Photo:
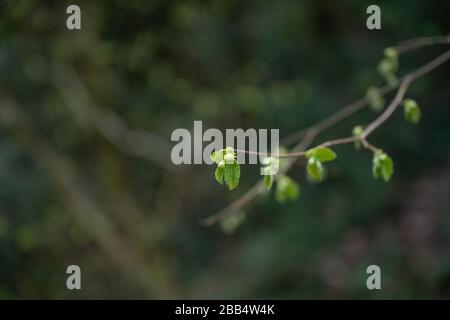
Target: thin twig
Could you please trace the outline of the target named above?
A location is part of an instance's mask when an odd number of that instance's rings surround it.
[[[427,46],[439,44],[449,44],[450,42],[450,35],[446,35],[448,36],[425,37],[417,38],[404,41],[400,43],[396,46],[394,47],[399,54],[412,51],[422,47]]]
[[[389,106],[386,109],[375,121],[368,125],[361,135],[361,138],[355,137],[350,137],[333,140],[321,144],[317,147],[327,147],[335,145],[351,143],[361,139],[362,138],[366,139],[370,133],[371,133],[389,118],[401,102],[406,91],[412,81],[429,72],[449,59],[450,50],[445,52],[431,62],[425,65],[413,72],[405,76],[399,82],[400,86],[396,96]],[[316,132],[321,132],[336,123],[346,118],[345,114],[351,115],[356,108],[354,107],[362,108],[365,104],[361,107],[362,103],[361,101],[366,99],[361,99],[350,105],[352,108],[347,107],[343,109],[346,112],[338,112],[334,114],[318,124],[316,128]],[[262,156],[284,158],[304,156],[307,152],[295,152],[280,154],[271,154],[237,149],[236,152],[258,155]],[[383,90],[386,87],[383,87],[379,90]],[[399,87],[398,83],[395,87]]]
[[[387,86],[380,88],[381,94],[384,95],[400,85],[400,87],[395,98],[382,115],[369,125],[364,132],[365,134],[360,140],[364,146],[374,152],[379,149],[367,142],[366,138],[371,133],[388,118],[398,106],[396,98],[403,95],[410,83],[430,72],[450,59],[450,50],[448,50],[430,62],[403,77],[396,86],[391,87]],[[304,155],[304,150],[311,144],[315,137],[323,131],[336,124],[365,107],[369,103],[365,97],[356,101],[319,123],[318,125],[307,128],[302,131],[302,138],[293,149],[293,153]],[[229,216],[245,205],[249,203],[264,190],[264,183],[261,180],[243,195],[215,214],[204,220],[203,224],[210,226]],[[280,169],[279,175],[283,175],[291,168],[295,161],[294,159],[288,159],[287,163]],[[346,143],[357,141],[354,137],[344,138]],[[339,144],[344,140],[338,139]]]
[[[364,98],[359,99],[326,118],[313,126],[292,133],[281,140],[281,143],[286,146],[297,141],[303,137],[306,131],[314,127],[319,131],[323,131],[331,127],[352,115],[367,106],[368,100],[365,96]],[[402,54],[416,50],[426,46],[437,44],[450,44],[450,35],[446,36],[424,37],[407,40],[402,42],[394,47],[399,54]],[[378,89],[381,95],[384,95],[397,88],[398,84],[404,79],[402,79],[395,85],[385,85],[379,88]]]
[[[409,77],[403,81],[400,86],[395,97],[390,104],[381,115],[368,125],[361,135],[362,138],[366,139],[370,134],[384,123],[393,113],[400,104],[404,96],[407,89],[412,82]]]
[[[69,110],[72,111],[76,119],[81,126],[90,126],[96,130],[106,139],[119,150],[126,154],[145,159],[155,164],[168,170],[179,170],[180,168],[167,161],[167,158],[170,153],[170,144],[165,141],[162,137],[152,132],[145,130],[131,128],[123,118],[122,118],[110,108],[101,108],[95,104],[93,97],[75,69],[61,63],[53,62],[52,66],[54,83]]]
[[[366,149],[367,149],[375,153],[378,151],[379,151],[379,149],[375,147],[375,146],[371,144],[363,137],[362,136],[360,140],[362,144]]]

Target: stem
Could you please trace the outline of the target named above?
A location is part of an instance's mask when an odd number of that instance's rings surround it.
[[[368,126],[361,135],[362,138],[365,139],[375,130],[380,126],[391,116],[402,101],[406,92],[406,91],[411,83],[411,81],[408,76],[402,83],[399,88],[395,97],[390,104],[382,114],[370,124]]]
[[[361,139],[360,140],[364,148],[365,148],[373,152],[374,153],[375,153],[380,150],[373,145],[368,142],[365,138],[361,137]]]
[[[403,77],[400,83],[396,96],[382,114],[371,123],[368,126],[360,136],[365,139],[389,118],[401,103],[407,90],[412,82],[418,78],[428,73],[445,62],[450,58],[450,49],[429,63],[425,65],[413,72]],[[262,153],[253,151],[241,150],[234,150],[238,152],[270,157],[287,158],[298,157],[305,156],[306,152],[305,151],[280,154],[276,154]],[[327,147],[335,145],[346,144],[361,140],[357,137],[348,137],[324,142],[316,147]],[[327,119],[332,119],[322,123],[323,126],[327,127],[330,122],[336,121],[334,117]],[[336,113],[339,114],[339,118],[342,117],[341,113]],[[318,131],[322,131],[321,128],[315,130]]]
[[[389,118],[401,102],[398,97],[403,97],[406,90],[412,82],[432,71],[450,59],[450,50],[448,50],[430,62],[401,78],[397,85],[393,87],[385,86],[380,88],[380,92],[384,95],[400,85],[396,96],[386,110],[363,131],[364,136],[359,138],[364,147],[374,152],[379,149],[367,142],[366,137],[370,134]],[[295,146],[292,153],[282,154],[285,158],[304,156],[305,150],[311,143],[318,134],[329,128],[364,108],[368,103],[367,98],[361,98],[314,126],[309,127],[300,131],[301,135],[301,139]],[[264,189],[264,183],[261,180],[243,195],[221,210],[201,222],[206,225],[210,226],[229,216],[250,202],[260,194]],[[346,138],[329,141],[322,144],[322,146],[332,143],[334,145],[348,143],[359,140],[353,137]],[[283,175],[291,168],[295,161],[294,159],[288,159],[287,163],[280,169],[279,175]],[[243,149],[239,151],[245,152]]]

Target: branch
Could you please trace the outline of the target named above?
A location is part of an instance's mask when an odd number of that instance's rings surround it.
[[[355,137],[349,137],[325,142],[320,146],[326,146],[349,143],[361,140],[363,146],[375,152],[377,148],[368,143],[366,139],[370,134],[389,118],[401,102],[407,89],[412,82],[430,72],[450,59],[450,49],[430,62],[403,77],[396,86],[384,86],[379,88],[380,94],[384,95],[400,85],[396,96],[386,110],[363,131],[361,138]],[[285,157],[294,157],[304,156],[305,150],[312,142],[317,135],[367,106],[368,102],[368,98],[361,98],[320,122],[316,125],[305,129],[301,131],[303,137],[293,149],[291,153],[281,155]],[[209,226],[227,217],[245,205],[249,203],[264,190],[264,183],[260,181],[243,195],[226,207],[203,221],[204,224]],[[292,166],[295,160],[291,159],[281,169],[279,175],[285,174]]]
[[[106,254],[108,258],[143,289],[147,297],[151,298],[156,296],[173,297],[169,288],[173,287],[168,277],[161,276],[155,279],[155,270],[161,270],[159,263],[164,257],[156,250],[152,250],[153,258],[149,258],[148,253],[149,247],[144,248],[136,245],[131,238],[124,235],[117,230],[117,226],[111,221],[110,212],[106,211],[93,197],[93,192],[89,192],[89,183],[84,177],[81,171],[65,156],[52,148],[34,126],[32,120],[22,111],[13,98],[0,96],[0,125],[10,130],[14,138],[25,147],[28,153],[44,171],[47,177],[54,182],[57,190],[76,222],[80,224]]]
[[[366,97],[359,99],[328,117],[316,124],[312,126],[290,134],[281,140],[282,144],[289,145],[296,142],[304,136],[307,131],[313,128],[320,132],[321,132],[333,126],[367,106],[368,100]],[[412,39],[401,42],[393,48],[400,54],[413,51],[422,48],[422,47],[437,44],[450,44],[450,35],[446,36],[424,37]],[[395,85],[385,85],[378,88],[381,95],[385,95],[398,87],[398,84],[404,79],[402,79]]]
[[[439,44],[450,44],[450,35],[445,36],[427,37],[422,37],[408,40],[401,42],[396,46],[394,47],[399,54],[403,53],[413,51],[419,48],[426,46],[434,45]]]
[[[394,99],[393,99],[391,103],[381,115],[370,124],[367,127],[363,132],[361,136],[364,140],[374,131],[384,123],[393,113],[402,101],[406,91],[412,81],[407,78],[401,84]]]
[[[56,62],[52,64],[54,84],[59,91],[66,104],[80,124],[85,126],[88,125],[93,128],[119,150],[123,153],[138,157],[143,158],[168,170],[179,170],[178,166],[173,165],[166,160],[170,154],[170,144],[156,134],[148,131],[129,128],[125,120],[110,109],[107,111],[100,111],[100,108],[94,104],[93,100],[87,88],[75,70],[68,66]]]

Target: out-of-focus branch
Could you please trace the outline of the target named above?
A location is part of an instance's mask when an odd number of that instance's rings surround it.
[[[88,125],[95,129],[111,143],[120,150],[125,153],[148,160],[164,168],[171,170],[178,168],[169,161],[171,146],[166,140],[151,132],[144,130],[131,129],[123,119],[111,110],[106,111],[102,111],[94,103],[85,85],[74,69],[60,63],[53,63],[52,67],[53,71],[54,84],[59,91],[65,102],[79,122],[83,125]]]
[[[298,141],[302,138],[307,131],[313,128],[319,132],[327,130],[367,106],[368,102],[368,98],[364,97],[357,100],[321,121],[310,127],[292,133],[281,140],[282,144],[287,146]],[[422,48],[422,47],[437,44],[450,44],[450,35],[446,36],[424,37],[407,40],[398,44],[393,48],[400,54],[410,52]],[[402,79],[395,85],[385,85],[379,88],[378,89],[381,95],[387,94],[397,88],[398,84],[404,79]]]
[[[446,62],[450,59],[450,49],[430,62],[403,77],[396,86],[391,87],[385,86],[379,89],[382,95],[384,95],[400,85],[396,96],[387,109],[364,130],[362,137],[363,145],[373,151],[373,146],[366,141],[367,136],[371,133],[389,118],[401,102],[406,91],[411,82],[421,77],[435,69]],[[368,103],[368,98],[363,98],[356,101],[314,126],[305,129],[302,139],[297,144],[289,155],[294,158],[305,155],[305,150],[309,147],[316,136],[322,132],[364,108]],[[232,214],[250,202],[264,191],[264,183],[260,181],[253,187],[243,195],[221,210],[203,221],[204,225],[211,225],[216,223]],[[322,146],[329,146],[335,144],[342,144],[354,142],[357,138],[353,137],[349,137],[323,143]],[[287,159],[289,160],[280,171],[278,176],[285,174],[291,167],[296,159]]]
[[[397,45],[394,47],[399,54],[404,53],[416,50],[417,49],[426,46],[434,45],[439,44],[450,44],[450,35],[445,36],[427,37],[422,37],[408,40],[401,42]]]
[[[75,70],[60,63],[53,63],[53,70],[54,84],[59,90],[67,105],[81,123],[90,125],[122,152],[148,160],[160,166],[170,170],[179,169],[168,161],[171,147],[169,143],[154,133],[145,130],[131,129],[123,119],[111,110],[102,111],[94,105],[88,91]],[[313,128],[318,132],[326,130],[360,110],[367,105],[367,98],[361,98],[310,128],[303,129],[286,137],[281,141],[283,145],[288,145],[299,140],[309,130]],[[395,47],[398,53],[403,53],[413,51],[425,46],[450,43],[450,34],[449,36],[416,38],[402,42]],[[396,88],[386,85],[379,89],[381,94],[385,94]]]
[[[169,271],[164,266],[164,260],[156,251],[152,252],[153,258],[150,262],[145,251],[135,246],[124,236],[119,233],[110,221],[108,215],[89,193],[88,183],[83,179],[83,175],[69,159],[53,150],[45,141],[27,117],[20,109],[11,97],[0,97],[0,124],[10,130],[19,143],[23,145],[37,163],[58,186],[57,190],[63,197],[67,205],[68,210],[77,222],[84,227],[116,266],[124,273],[135,279],[136,284],[140,286],[148,298],[161,297],[170,298],[176,296],[176,293],[171,291],[175,286],[167,284],[169,277],[165,274]]]

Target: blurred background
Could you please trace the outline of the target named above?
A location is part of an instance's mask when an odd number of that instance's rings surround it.
[[[302,163],[295,164],[288,174],[302,186],[299,200],[279,205],[272,193],[264,193],[240,210],[235,221],[206,227],[199,222],[241,196],[260,179],[258,166],[243,165],[240,186],[231,193],[214,181],[214,166],[200,165],[172,166],[170,159],[172,130],[179,128],[193,129],[193,120],[202,120],[205,128],[279,128],[281,138],[315,123],[364,95],[368,86],[384,84],[375,68],[385,48],[415,37],[447,35],[450,30],[449,1],[377,1],[382,13],[382,29],[371,31],[366,28],[366,8],[374,1],[253,1],[223,0],[203,1],[123,0],[111,1],[42,1],[22,0],[0,2],[0,299],[34,298],[288,298],[448,298],[450,293],[450,80],[449,63],[413,83],[407,94],[422,106],[422,122],[416,127],[404,122],[400,110],[371,137],[371,142],[387,151],[395,161],[395,174],[389,184],[372,178],[370,152],[355,152],[351,145],[335,147],[340,157],[329,166],[329,179],[318,185],[307,181]],[[400,75],[415,70],[449,48],[438,44],[400,56]],[[354,125],[371,121],[378,115],[367,108],[319,136],[315,143],[349,135]],[[82,31],[69,31],[66,27],[66,6],[76,3],[81,7]],[[375,263],[382,269],[382,291],[366,289],[366,268]],[[66,289],[66,267],[72,264],[80,265],[82,290]]]

